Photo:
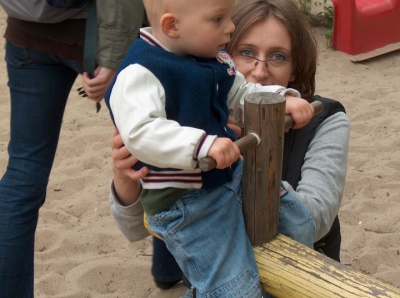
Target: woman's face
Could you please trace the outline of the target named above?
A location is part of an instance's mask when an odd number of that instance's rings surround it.
[[[231,52],[238,71],[242,73],[248,82],[257,83],[264,85],[278,85],[287,87],[291,76],[292,65],[290,61],[292,60],[291,51],[292,46],[290,36],[285,27],[281,22],[271,17],[263,21],[256,23],[246,31],[238,41],[235,47]],[[265,63],[264,61],[270,59]]]

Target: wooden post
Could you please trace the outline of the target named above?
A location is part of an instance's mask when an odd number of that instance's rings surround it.
[[[260,145],[255,149],[244,151],[244,157],[245,161],[244,165],[243,190],[243,207],[246,229],[252,245],[260,245],[269,241],[276,237],[278,233],[279,209],[279,202],[281,185],[284,127],[285,127],[285,98],[275,93],[264,92],[249,94],[246,99],[244,105],[245,117],[245,135],[251,133],[255,133],[260,137],[261,141]]]

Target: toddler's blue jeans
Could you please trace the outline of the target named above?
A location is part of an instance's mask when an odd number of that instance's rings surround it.
[[[169,210],[148,218],[150,228],[162,236],[172,254],[178,259],[178,263],[186,276],[197,290],[197,297],[259,297],[258,288],[252,287],[250,292],[246,292],[249,283],[254,284],[250,271],[258,275],[254,262],[254,255],[244,230],[244,221],[242,216],[241,197],[241,177],[242,164],[236,169],[234,180],[219,188],[210,192],[203,190],[191,190]],[[309,209],[291,194],[287,193],[280,198],[279,222],[279,232],[313,249],[313,238],[315,230],[315,224]],[[170,258],[160,258],[163,244],[159,240],[154,243],[156,255],[153,260],[157,260],[159,264],[153,264],[152,274],[162,280],[168,280],[168,271],[156,270],[161,267],[170,268],[170,273],[176,275],[178,270],[175,260]],[[188,292],[185,297],[191,297]],[[165,252],[162,257],[169,253]]]
[[[255,261],[252,247],[245,230],[241,200],[242,163],[240,163],[234,172],[234,177],[232,181],[214,189],[208,190],[190,190],[169,209],[152,216],[148,216],[149,227],[163,238],[169,250],[174,256],[183,272],[196,290],[196,298],[225,298],[229,297],[252,298],[258,298],[262,297],[258,271]]]

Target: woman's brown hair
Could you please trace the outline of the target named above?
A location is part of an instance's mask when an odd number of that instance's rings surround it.
[[[294,80],[287,86],[297,90],[301,93],[302,98],[310,100],[314,94],[315,90],[315,78],[317,59],[317,44],[313,33],[306,19],[295,3],[291,0],[244,0],[235,7],[232,18],[236,28],[231,37],[231,41],[227,46],[227,51],[232,52],[240,38],[256,23],[272,17],[281,22],[287,30],[291,39],[292,45],[291,53],[292,55],[292,73]]]

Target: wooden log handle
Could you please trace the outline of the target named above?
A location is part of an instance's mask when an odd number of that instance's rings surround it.
[[[255,149],[260,142],[259,136],[255,133],[251,133],[235,141],[235,144],[237,144],[241,153],[249,149]],[[199,160],[199,167],[202,171],[206,172],[216,167],[216,161],[211,157],[205,157]],[[316,115],[323,111],[324,107],[323,103],[319,101],[315,101],[310,104],[314,107],[314,115]],[[294,126],[294,121],[291,115],[285,115],[285,129],[289,129]]]

